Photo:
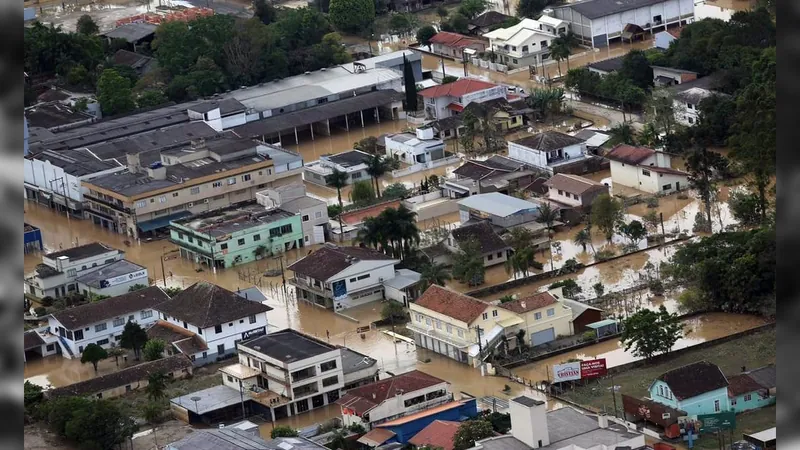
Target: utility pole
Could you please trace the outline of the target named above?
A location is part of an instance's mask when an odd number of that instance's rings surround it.
[[[165,250],[166,246],[162,246],[162,254],[160,259],[161,261],[161,268],[162,274],[163,284],[165,288],[167,287],[166,282],[165,269],[164,264]]]
[[[666,240],[665,234],[665,230],[663,218],[663,212],[661,212],[659,213],[661,225],[662,231],[662,235]]]
[[[618,419],[617,411],[617,407],[615,391],[615,385],[614,380],[612,375],[611,380],[611,386],[612,398],[614,410],[614,417]]]
[[[441,63],[442,69],[442,77],[443,81],[445,76],[446,76],[445,69],[445,62],[443,56],[440,56]]]
[[[286,288],[286,281],[285,277],[284,268],[282,260],[282,254],[277,257],[279,259],[281,272],[282,281],[284,289]]]
[[[481,334],[483,330],[478,324],[474,329],[476,330],[478,339],[479,351],[479,352],[478,356],[482,366],[482,354],[483,350],[481,338]]]
[[[246,419],[246,412],[245,405],[243,397],[243,387],[242,382],[243,381],[239,380],[240,394],[241,403],[242,407],[243,419]]]

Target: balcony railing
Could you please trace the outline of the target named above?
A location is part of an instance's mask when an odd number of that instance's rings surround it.
[[[318,374],[313,370],[305,370],[301,371],[295,372],[291,374],[292,383],[294,383],[307,379],[315,377]]]
[[[418,325],[415,323],[406,323],[406,328],[412,331],[432,337],[460,348],[466,347],[472,344],[465,339],[461,339],[435,329],[424,326]]]
[[[315,286],[304,279],[295,277],[289,279],[290,283],[308,290],[324,295],[332,295],[331,289],[324,288],[317,286]]]
[[[315,394],[320,391],[318,390],[317,383],[313,383],[308,385],[293,389],[293,395],[295,399],[299,397],[303,397],[309,395]]]
[[[120,202],[110,201],[91,194],[86,192],[83,196],[87,199],[98,203],[120,212],[128,214],[133,214],[133,212],[130,208],[123,206]]]

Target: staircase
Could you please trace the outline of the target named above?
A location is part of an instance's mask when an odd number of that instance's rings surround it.
[[[58,341],[61,348],[63,357],[64,357],[68,359],[72,359],[76,358],[75,354],[72,351],[68,345],[64,337],[60,336],[58,336]]]

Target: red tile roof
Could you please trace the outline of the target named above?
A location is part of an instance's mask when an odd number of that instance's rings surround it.
[[[434,386],[441,383],[446,383],[446,381],[417,370],[413,370],[387,379],[349,390],[345,395],[336,401],[336,403],[360,416],[379,405],[388,398],[393,397],[401,391],[407,393]]]
[[[510,302],[499,304],[500,307],[516,313],[521,314],[548,306],[557,303],[556,299],[548,292],[543,292],[526,297],[517,299]]]
[[[461,104],[453,102],[448,105],[447,108],[448,109],[458,112],[460,112],[464,110],[464,106],[461,105]]]
[[[675,28],[667,30],[667,32],[671,35],[676,38],[680,38],[683,27],[677,27],[679,28]]]
[[[382,428],[375,428],[364,435],[357,441],[371,447],[375,447],[379,446],[388,440],[396,436],[396,434],[390,430]]]
[[[425,89],[419,92],[420,96],[431,98],[437,98],[447,96],[456,97],[460,97],[466,94],[497,87],[497,85],[487,82],[475,79],[467,78],[462,78],[457,81]]]
[[[418,447],[426,446],[432,448],[441,448],[444,450],[453,450],[453,439],[455,434],[460,426],[460,422],[436,420],[412,437],[408,442]]]
[[[400,199],[396,201],[386,202],[369,207],[342,214],[341,217],[342,222],[348,225],[354,226],[363,222],[368,217],[377,217],[383,210],[390,208],[398,208],[401,203]]]
[[[625,144],[618,144],[610,151],[604,155],[608,159],[633,165],[638,164],[655,154],[654,150],[644,147],[638,147]]]
[[[490,305],[481,301],[461,293],[453,291],[437,285],[431,285],[414,304],[469,324],[479,317],[486,309]]]
[[[747,374],[740,374],[729,378],[728,379],[728,391],[729,397],[734,397],[745,394],[758,391],[765,390],[763,387]]]
[[[457,33],[448,32],[442,31],[433,36],[429,42],[433,43],[455,48],[463,48],[468,47],[471,45],[479,44],[483,45],[483,42],[477,40]]]

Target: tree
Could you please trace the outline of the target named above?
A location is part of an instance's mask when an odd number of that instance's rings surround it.
[[[654,210],[650,210],[642,217],[642,221],[647,229],[650,233],[658,233],[659,226],[660,222],[660,217],[658,213]]]
[[[268,25],[276,21],[277,15],[277,10],[272,3],[265,0],[255,0],[253,4],[254,6],[254,17],[257,17],[264,25]]]
[[[465,450],[474,447],[476,441],[488,438],[494,436],[494,431],[490,422],[486,420],[478,419],[474,420],[468,420],[461,423],[453,438],[453,446],[454,450]]]
[[[370,154],[378,154],[378,142],[376,137],[372,136],[367,137],[362,139],[355,143],[354,142],[353,148]]]
[[[400,183],[393,183],[385,188],[383,194],[383,199],[391,199],[404,198],[410,196],[410,191],[404,184]]]
[[[549,290],[553,289],[562,288],[562,292],[565,297],[569,298],[573,298],[578,294],[582,292],[582,288],[574,279],[569,278],[553,283],[548,287]]]
[[[94,343],[90,343],[85,347],[83,352],[81,355],[81,363],[91,363],[94,369],[97,374],[98,368],[98,362],[108,357],[107,351],[100,346]]]
[[[165,341],[158,339],[152,339],[147,341],[143,348],[143,354],[146,361],[154,361],[163,358],[164,353],[166,345]]]
[[[370,156],[366,161],[366,171],[372,178],[373,184],[375,188],[375,193],[377,197],[381,197],[379,178],[392,170],[397,164],[394,159],[375,154]]]
[[[76,32],[85,35],[94,35],[99,32],[99,28],[91,16],[84,14],[77,20],[76,25]]]
[[[164,406],[160,403],[155,401],[151,401],[145,405],[142,411],[144,417],[147,422],[154,425],[162,421],[164,412]]]
[[[381,315],[382,319],[389,320],[393,323],[397,323],[399,324],[404,323],[408,321],[408,314],[406,310],[403,305],[395,301],[391,300],[385,303],[381,311]]]
[[[391,15],[389,22],[389,30],[400,36],[404,36],[412,32],[418,23],[416,17],[408,13],[396,12]]]
[[[623,213],[624,209],[622,203],[607,194],[602,194],[593,200],[591,210],[591,220],[592,224],[602,231],[608,241],[611,241],[616,225],[623,219]]]
[[[428,46],[429,50],[431,49],[431,44],[430,39],[437,34],[436,30],[432,25],[427,25],[418,29],[416,35],[416,39],[419,44]]]
[[[24,405],[27,415],[32,414],[37,405],[42,401],[43,397],[43,388],[36,384],[34,384],[29,381],[24,381]]]
[[[159,371],[148,374],[148,385],[144,388],[148,398],[152,401],[159,400],[165,397],[167,384],[169,377],[161,371]]]
[[[117,448],[131,438],[136,427],[132,417],[124,412],[117,404],[108,400],[98,400],[83,405],[79,409],[72,411],[69,418],[64,427],[64,436],[76,443],[82,448],[91,449],[108,449]]]
[[[621,76],[631,81],[636,86],[644,90],[649,90],[653,85],[653,71],[649,62],[645,54],[642,50],[630,50],[622,59],[622,66],[619,72]]]
[[[727,203],[734,218],[744,227],[756,227],[762,223],[759,199],[757,195],[742,189],[731,190]]]
[[[329,8],[329,17],[333,25],[340,30],[348,32],[355,33],[360,30],[367,29],[375,19],[375,7],[374,0],[331,0]]]
[[[449,24],[453,31],[462,34],[468,33],[469,29],[469,19],[465,15],[460,12],[457,12],[450,17]]]
[[[80,65],[76,65],[69,71],[67,76],[67,80],[69,84],[75,86],[82,85],[88,82],[90,78],[89,72],[84,66]]]
[[[571,49],[564,43],[558,40],[559,38],[553,39],[553,44],[550,48],[550,55],[555,61],[556,59],[559,76],[563,75],[562,74],[560,65],[560,61],[565,60],[569,61],[569,57],[571,53]]]
[[[297,430],[289,426],[276,426],[271,430],[270,437],[273,439],[280,437],[296,437],[299,435]]]
[[[444,286],[446,282],[452,278],[452,276],[449,271],[442,263],[431,262],[430,263],[423,265],[420,275],[420,289],[423,291],[433,284],[441,286]]]
[[[683,325],[678,315],[674,313],[670,314],[662,304],[657,311],[646,309],[641,309],[629,317],[624,321],[623,330],[620,340],[626,351],[633,349],[633,355],[649,360],[657,354],[669,352],[677,341],[682,335]]]
[[[97,84],[97,97],[104,115],[114,115],[128,112],[136,108],[131,88],[130,81],[118,74],[115,70],[109,69],[104,69]]]
[[[107,351],[109,357],[113,357],[115,360],[115,364],[118,369],[119,367],[119,358],[127,354],[126,350],[120,347],[115,346],[113,343],[112,345]]]
[[[403,72],[404,76],[404,81],[406,100],[406,110],[414,112],[418,110],[417,92],[415,76],[414,77],[413,69],[410,63],[404,55],[404,68]]]
[[[602,282],[597,282],[592,286],[595,292],[597,297],[602,297],[604,293],[605,289],[605,287]]]
[[[538,207],[539,215],[536,220],[540,223],[544,224],[548,237],[548,246],[550,249],[550,258],[551,266],[550,270],[554,270],[551,242],[553,225],[560,215],[560,211],[551,207],[550,203],[543,203]]]
[[[359,205],[372,203],[375,198],[375,193],[371,182],[365,180],[354,182],[350,195],[352,202]]]
[[[463,0],[460,5],[458,12],[467,18],[467,19],[472,20],[486,10],[489,5],[487,0]]]
[[[731,97],[720,95],[712,95],[701,100],[698,106],[699,116],[697,124],[694,126],[696,134],[703,136],[706,145],[720,147],[725,146],[727,141],[736,116],[736,101]]]
[[[704,205],[707,221],[710,228],[711,221],[711,208],[713,199],[716,195],[717,188],[714,179],[715,172],[724,170],[727,166],[727,161],[718,153],[708,151],[706,147],[700,143],[696,142],[685,157],[686,169],[689,174],[688,179],[690,187],[696,190]]]
[[[524,18],[537,19],[541,16],[542,11],[554,1],[551,0],[520,0],[517,7],[517,15]]]
[[[500,303],[502,304],[510,302],[515,300],[514,296],[510,294],[508,294],[499,298]]]
[[[148,89],[140,93],[136,101],[139,108],[146,108],[153,107],[165,104],[169,101],[163,93],[163,92],[153,89]]]
[[[340,207],[343,207],[341,195],[341,189],[348,185],[349,175],[345,172],[339,171],[338,169],[334,168],[331,174],[326,177],[326,183],[331,186],[335,188],[337,192],[338,203]]]
[[[449,11],[443,5],[439,5],[436,10],[436,13],[440,19],[440,22],[443,22],[445,18],[447,18],[449,14]]]
[[[121,335],[120,346],[124,348],[133,350],[137,362],[140,358],[140,351],[148,340],[146,332],[142,329],[140,325],[134,322],[130,321],[126,323],[126,324]]]
[[[617,227],[618,231],[629,240],[631,245],[638,245],[641,240],[645,238],[647,234],[647,230],[641,222],[637,220],[633,220],[628,223],[620,222]]]
[[[471,286],[481,285],[484,281],[485,270],[483,256],[480,250],[480,244],[474,240],[470,240],[459,244],[460,250],[455,254],[452,270],[453,277],[458,280]]]
[[[583,252],[586,252],[586,246],[591,243],[591,235],[588,229],[584,228],[577,233],[573,239],[573,242],[577,245],[581,245]]]
[[[516,274],[520,272],[524,275],[522,276],[527,278],[530,268],[542,269],[542,264],[534,260],[535,254],[533,247],[529,246],[515,251],[505,262],[505,269],[507,273],[512,274],[516,278]]]

